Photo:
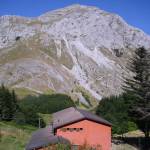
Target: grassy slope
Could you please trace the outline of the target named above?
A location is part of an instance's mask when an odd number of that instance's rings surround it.
[[[16,123],[10,122],[0,122],[0,150],[23,150],[30,137],[32,132],[36,130],[37,128],[27,125],[20,126],[15,124]]]
[[[35,92],[25,88],[14,88],[12,89],[16,91],[15,92],[17,95],[19,99],[25,98],[26,96],[30,95],[35,96],[39,94]]]
[[[83,97],[84,97],[87,102],[88,103],[90,108],[93,108],[98,105],[98,100],[95,99],[89,92],[90,91],[88,91],[82,87],[80,86],[76,86],[74,89],[75,92],[81,92]]]

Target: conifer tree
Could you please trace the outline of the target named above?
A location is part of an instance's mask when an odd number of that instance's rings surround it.
[[[136,97],[129,110],[129,115],[137,125],[141,131],[142,130],[144,133],[146,138],[150,137],[149,136],[150,130],[150,52],[143,47],[136,49],[135,55],[131,60],[130,64],[128,69],[133,72],[133,79],[125,78],[125,84],[123,87],[124,90],[128,92],[133,93],[135,97]]]
[[[3,85],[1,85],[0,90],[0,118],[3,120],[12,120],[14,116],[17,111],[18,107],[17,100],[14,90],[12,93]]]

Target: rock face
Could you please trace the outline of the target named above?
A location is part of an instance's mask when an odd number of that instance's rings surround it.
[[[3,83],[13,88],[26,88],[38,92],[44,92],[49,89],[59,92],[78,94],[74,89],[79,86],[83,88],[87,91],[94,97],[100,100],[102,96],[107,96],[113,94],[118,94],[121,92],[122,76],[132,75],[126,68],[127,61],[133,54],[135,49],[141,46],[150,49],[150,37],[140,30],[128,25],[122,18],[115,14],[109,13],[94,7],[83,6],[79,5],[74,5],[61,9],[49,12],[36,18],[28,18],[17,16],[0,16],[0,83]]]

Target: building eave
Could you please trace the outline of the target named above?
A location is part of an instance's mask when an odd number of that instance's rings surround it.
[[[71,122],[66,123],[62,125],[54,127],[54,136],[56,134],[56,130],[57,130],[66,126],[71,125],[78,122],[86,120],[94,122],[100,124],[110,127],[112,127],[112,124],[110,123],[107,124],[107,123],[102,122],[91,119],[87,118],[83,118],[81,119],[75,120]]]

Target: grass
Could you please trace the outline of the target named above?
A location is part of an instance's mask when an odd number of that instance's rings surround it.
[[[38,128],[33,127],[29,125],[18,125],[13,122],[5,122],[1,121],[0,124],[0,150],[22,150],[24,149],[26,144],[31,136],[31,133],[37,129]]]
[[[52,115],[50,114],[45,114],[39,113],[39,116],[43,119],[47,126],[48,125],[52,122]]]
[[[97,106],[98,102],[87,90],[80,86],[77,86],[74,90],[77,92],[81,92],[83,96],[89,105],[90,107],[94,107]]]
[[[55,91],[51,89],[48,89],[44,91],[44,94],[48,95],[55,94]]]
[[[29,95],[32,95],[35,96],[39,94],[26,88],[12,88],[16,91],[15,92],[20,99],[21,99]]]
[[[13,88],[11,89],[15,90],[15,92],[17,95],[19,99],[21,99],[25,98],[25,97],[30,95],[31,96],[37,96],[40,94],[36,92],[26,88]],[[45,90],[43,94],[50,95],[56,93],[52,90],[50,89],[46,89],[48,90]]]
[[[0,63],[0,64],[4,64],[9,62],[23,58],[31,58],[36,56],[37,52],[36,52],[32,50],[29,51],[29,48],[25,45],[21,43],[17,43],[19,44],[15,44],[17,45],[11,49],[11,50],[6,53],[5,53],[1,56]]]

